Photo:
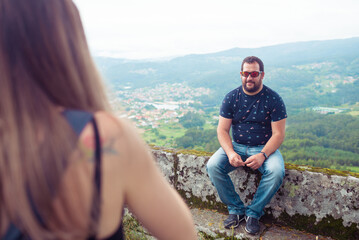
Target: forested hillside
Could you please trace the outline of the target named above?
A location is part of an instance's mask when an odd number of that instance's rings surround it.
[[[323,115],[312,112],[305,112],[289,117],[287,123],[286,138],[280,149],[286,161],[297,164],[321,167],[328,167],[336,169],[355,171],[359,172],[359,118],[344,114],[330,115]],[[201,150],[212,152],[217,151],[219,144],[216,135],[216,129],[202,129],[203,124],[199,126],[192,126],[186,130],[184,136],[176,138],[174,147]]]
[[[344,114],[328,115],[324,115],[311,112],[308,113],[298,114],[289,119],[286,134],[286,138],[281,148],[286,161],[298,164],[303,164],[321,167],[330,167],[338,169],[353,170],[359,170],[359,118]]]

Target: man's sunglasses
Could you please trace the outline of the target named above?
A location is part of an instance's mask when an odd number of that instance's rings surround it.
[[[241,75],[244,77],[248,77],[250,74],[252,78],[257,77],[263,72],[261,71],[254,71],[252,72],[241,72]]]

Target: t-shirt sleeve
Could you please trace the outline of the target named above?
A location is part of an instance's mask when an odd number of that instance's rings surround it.
[[[231,94],[227,94],[224,98],[222,102],[222,104],[220,110],[220,116],[221,116],[228,119],[233,119],[234,115],[233,107],[231,106],[234,104],[231,104],[232,100],[232,99],[229,95]]]
[[[271,120],[274,122],[287,118],[287,114],[286,109],[284,102],[281,97],[276,97],[275,101],[276,100],[270,116],[271,116]]]

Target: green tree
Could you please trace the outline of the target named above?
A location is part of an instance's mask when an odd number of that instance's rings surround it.
[[[195,128],[190,128],[192,129],[188,129],[183,137],[176,138],[175,141],[177,147],[182,148],[188,148],[198,150],[202,150],[210,152],[214,152],[215,151],[219,148],[219,144],[217,138],[216,130],[214,129],[209,129],[203,130]]]
[[[188,128],[201,127],[205,124],[205,120],[199,113],[189,112],[184,115],[184,116],[179,119],[179,123],[185,128],[190,129]]]

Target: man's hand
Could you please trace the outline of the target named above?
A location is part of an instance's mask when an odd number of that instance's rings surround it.
[[[258,154],[251,156],[248,158],[247,159],[247,160],[243,163],[247,166],[254,170],[255,170],[262,166],[263,163],[265,159],[264,155],[262,153],[258,153]]]
[[[244,166],[245,164],[241,158],[239,154],[238,156],[238,154],[234,152],[228,156],[229,160],[229,162],[232,166],[237,167]]]

